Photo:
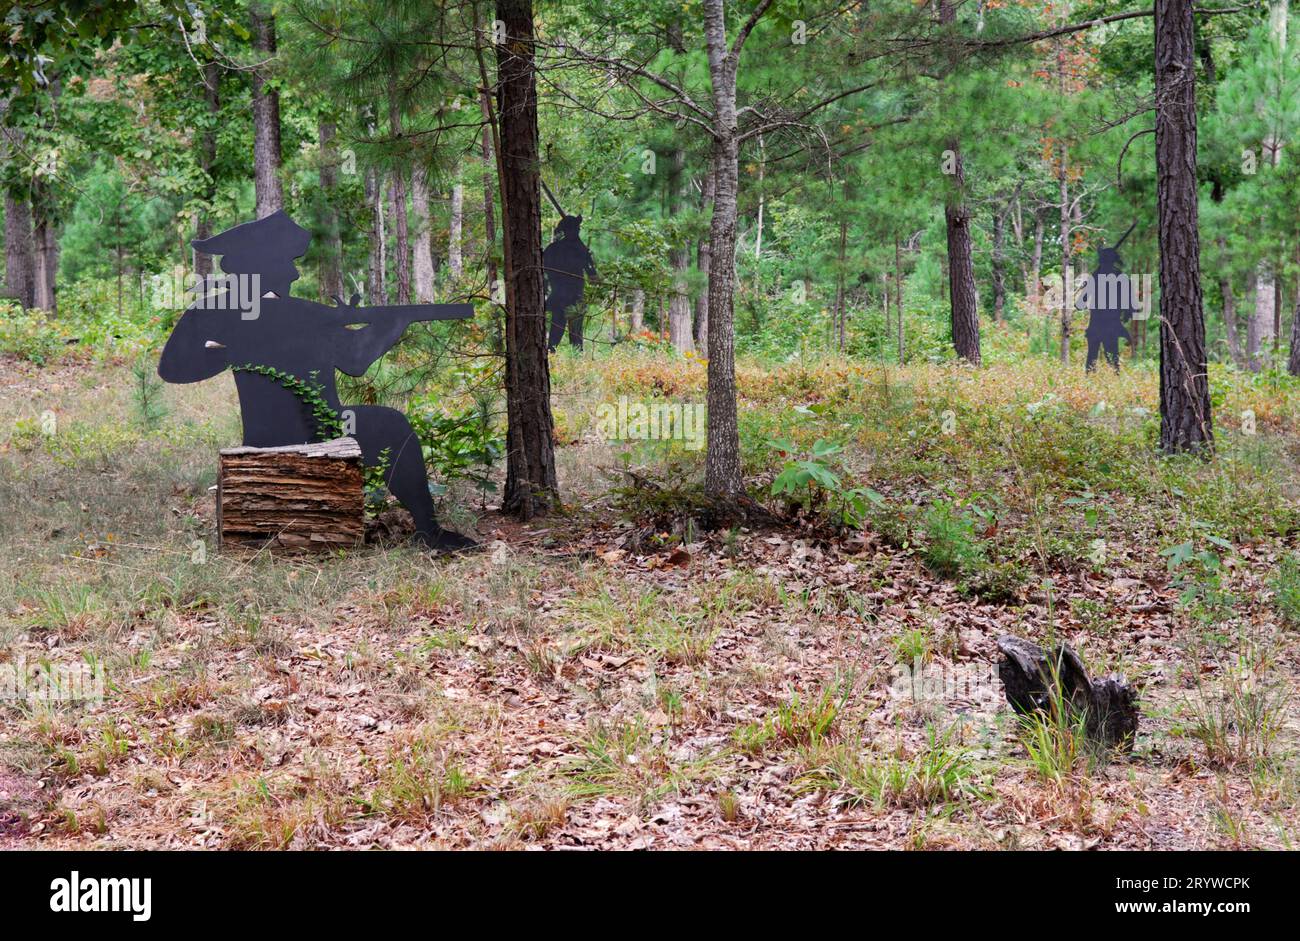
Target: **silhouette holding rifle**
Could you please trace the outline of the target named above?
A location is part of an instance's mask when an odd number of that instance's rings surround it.
[[[1107,360],[1118,373],[1119,367],[1119,342],[1121,337],[1132,342],[1125,324],[1138,309],[1133,305],[1134,296],[1130,277],[1122,272],[1122,261],[1117,250],[1136,226],[1136,221],[1114,246],[1098,248],[1096,267],[1091,275],[1090,318],[1085,334],[1087,339],[1086,371],[1090,372],[1095,370],[1099,352],[1104,351]]]
[[[547,288],[545,308],[551,319],[548,348],[552,352],[557,349],[567,330],[571,344],[579,349],[584,347],[584,317],[583,310],[586,278],[595,279],[597,274],[592,255],[579,236],[582,217],[565,214],[544,181],[541,186],[562,218],[556,226],[554,240],[543,250],[543,267]]]
[[[320,441],[324,436],[311,407],[291,385],[314,387],[329,408],[344,419],[344,430],[358,441],[365,466],[383,469],[387,489],[412,513],[418,543],[441,552],[475,547],[474,540],[437,526],[420,442],[403,413],[393,409],[367,405],[341,406],[337,393],[335,370],[359,377],[393,346],[412,322],[471,318],[472,304],[430,304],[358,307],[356,294],[347,305],[336,297],[336,308],[289,296],[290,286],[300,275],[293,261],[306,253],[311,236],[280,210],[270,216],[191,243],[196,250],[220,256],[227,293],[201,297],[180,317],[162,352],[158,372],[166,382],[195,383],[232,368],[239,398],[245,446],[266,448]],[[250,282],[255,286],[252,312],[232,302],[231,289]]]

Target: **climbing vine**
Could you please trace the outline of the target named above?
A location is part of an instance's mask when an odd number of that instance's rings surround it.
[[[259,374],[270,378],[292,393],[309,409],[316,427],[316,434],[323,441],[343,436],[343,422],[338,412],[331,407],[322,394],[323,387],[316,380],[318,374],[315,370],[310,374],[312,382],[305,382],[288,373],[270,366],[250,364],[234,366],[232,370]]]

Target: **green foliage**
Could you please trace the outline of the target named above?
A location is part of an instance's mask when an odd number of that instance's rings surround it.
[[[274,367],[249,364],[244,364],[232,367],[233,371],[255,373],[270,378],[295,395],[308,411],[315,425],[317,440],[323,441],[341,437],[343,433],[342,418],[327,401],[322,394],[323,387],[316,381],[304,381]],[[312,379],[316,380],[316,373],[312,372]]]
[[[425,462],[434,469],[441,479],[444,493],[447,482],[465,479],[478,489],[483,498],[496,491],[496,485],[489,475],[504,453],[504,440],[497,432],[490,399],[484,397],[477,400],[473,406],[455,415],[447,415],[427,409],[414,412],[411,417],[412,426],[420,440]]]
[[[870,505],[882,505],[885,498],[870,488],[850,488],[844,486],[841,476],[832,469],[827,460],[844,451],[842,445],[817,439],[807,457],[798,457],[798,446],[787,440],[768,441],[768,445],[787,461],[770,486],[771,496],[784,496],[790,505],[802,505],[825,516],[833,525],[844,527],[859,527],[865,521]]]
[[[66,332],[58,323],[39,310],[24,311],[19,305],[0,300],[0,353],[26,360],[38,366],[43,366],[53,360],[63,351],[66,341]]]
[[[922,526],[925,538],[922,557],[928,567],[937,574],[949,578],[973,574],[983,567],[987,562],[985,545],[976,533],[976,518],[947,500],[938,500],[927,509],[922,517]]]
[[[151,431],[156,428],[169,411],[163,398],[163,381],[159,378],[156,365],[150,356],[145,356],[138,359],[132,366],[132,375],[134,382],[132,389],[132,402],[136,417],[143,428]]]

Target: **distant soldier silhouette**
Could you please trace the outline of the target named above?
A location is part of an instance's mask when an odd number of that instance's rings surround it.
[[[584,341],[582,307],[584,298],[586,277],[596,277],[594,260],[588,248],[580,239],[581,216],[564,215],[555,230],[555,239],[543,250],[543,266],[548,288],[545,309],[551,316],[548,350],[555,351],[563,338],[567,327],[571,344],[581,349]]]
[[[356,307],[356,294],[349,305],[332,307],[290,296],[290,286],[300,275],[293,261],[305,254],[311,236],[281,211],[192,244],[196,250],[221,256],[221,268],[229,276],[256,276],[259,309],[252,316],[229,303],[231,293],[200,299],[181,315],[163,350],[157,372],[166,381],[176,383],[198,382],[233,367],[242,417],[244,446],[273,447],[321,440],[314,417],[300,396],[278,379],[240,367],[271,368],[317,388],[324,400],[355,427],[345,429],[357,440],[367,467],[385,467],[386,488],[413,514],[418,542],[437,551],[452,551],[477,545],[473,540],[437,526],[419,439],[402,413],[390,408],[358,405],[343,408],[337,396],[335,369],[358,377],[394,345],[411,322],[468,318],[474,313],[471,304]]]
[[[1119,339],[1132,340],[1125,324],[1138,309],[1134,304],[1134,294],[1129,276],[1122,272],[1122,262],[1117,249],[1134,229],[1136,221],[1114,246],[1098,248],[1096,267],[1091,275],[1090,318],[1085,334],[1087,339],[1086,372],[1095,370],[1099,352],[1104,351],[1107,360],[1118,373],[1119,367]]]

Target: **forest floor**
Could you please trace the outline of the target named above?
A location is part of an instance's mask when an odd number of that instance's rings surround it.
[[[237,441],[237,411],[229,379],[164,390],[170,414],[149,431],[136,413],[135,378],[123,363],[0,361],[0,666],[97,665],[106,679],[103,699],[57,705],[11,698],[0,705],[0,846],[224,848],[1119,848],[1294,847],[1299,836],[1300,561],[1296,558],[1300,391],[1288,378],[1212,374],[1220,447],[1214,462],[1155,456],[1155,372],[1135,365],[1117,377],[1044,363],[892,367],[837,361],[741,365],[742,449],[754,491],[765,495],[789,460],[821,461],[842,483],[801,493],[798,507],[769,499],[789,520],[761,530],[707,530],[678,507],[702,458],[681,442],[612,444],[596,434],[598,403],[703,400],[703,365],[659,354],[556,359],[555,402],[565,512],[525,526],[500,517],[473,490],[453,489],[446,519],[484,540],[484,552],[438,560],[394,543],[322,558],[215,554],[210,541],[216,448]],[[1006,705],[996,671],[998,636],[1068,639],[1096,672],[1120,671],[1141,688],[1142,726],[1131,754],[1095,754],[1066,723],[1021,727]],[[860,526],[839,527],[847,503]]]

